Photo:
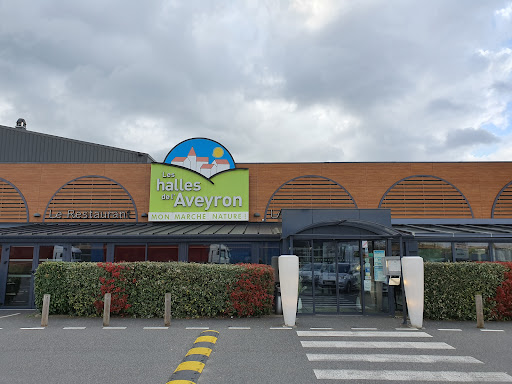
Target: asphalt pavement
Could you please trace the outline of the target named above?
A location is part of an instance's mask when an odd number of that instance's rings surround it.
[[[50,315],[48,327],[40,327],[41,319],[32,311],[0,310],[0,384],[55,383],[166,383],[204,329],[211,329],[219,332],[216,343],[197,381],[198,384],[281,383],[307,384],[316,383],[385,383],[400,381],[426,383],[463,382],[512,382],[512,322],[487,322],[484,330],[477,329],[474,322],[441,322],[425,321],[423,329],[417,330],[402,322],[402,318],[367,316],[300,316],[295,327],[284,327],[282,316],[240,319],[173,319],[169,328],[164,327],[163,319],[112,318],[110,327],[102,327],[102,318],[78,318]]]

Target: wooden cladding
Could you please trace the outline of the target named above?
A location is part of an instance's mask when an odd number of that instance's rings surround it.
[[[28,222],[28,210],[24,199],[20,192],[9,182],[0,178],[0,222]]]
[[[458,189],[448,182],[438,177],[418,175],[405,178],[396,183],[386,192],[378,207],[391,209],[391,217],[397,218],[473,218],[473,214],[470,206],[466,199]]]
[[[492,214],[492,218],[508,218],[512,217],[512,182],[504,187],[497,196],[493,205]]]
[[[55,194],[49,203],[46,210],[44,220],[46,222],[57,222],[75,220],[93,222],[119,220],[125,222],[137,222],[136,208],[133,200],[126,190],[119,184],[113,180],[102,176],[84,176],[71,181],[59,189]]]
[[[281,221],[281,209],[288,208],[329,208],[333,209],[348,208],[358,208],[352,197],[342,186],[330,179],[320,176],[303,176],[291,180],[281,186],[272,196],[267,205],[265,215],[265,220],[270,222]]]

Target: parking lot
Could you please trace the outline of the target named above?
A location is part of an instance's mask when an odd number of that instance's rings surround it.
[[[102,327],[102,318],[73,318],[58,316],[50,316],[48,328],[40,328],[40,319],[31,311],[0,310],[0,383],[162,383],[166,383],[202,331],[211,328],[219,332],[218,340],[199,378],[198,383],[328,383],[334,381],[320,376],[350,374],[349,383],[377,383],[390,382],[384,377],[387,371],[394,371],[394,378],[409,375],[411,382],[448,382],[448,378],[436,381],[436,373],[451,372],[452,377],[472,373],[480,375],[480,382],[512,382],[510,360],[511,323],[487,323],[484,332],[470,322],[425,322],[424,329],[415,330],[403,324],[401,318],[361,316],[304,316],[298,318],[296,327],[284,327],[281,316],[241,319],[207,319],[173,320],[170,327],[163,327],[163,319],[141,319],[113,318],[110,327]],[[477,360],[474,364],[449,364],[447,356],[455,361],[460,356]],[[393,363],[368,360],[373,355],[393,357]],[[402,356],[409,358],[412,354],[419,356],[415,362],[401,362]],[[421,355],[442,362],[421,361]]]

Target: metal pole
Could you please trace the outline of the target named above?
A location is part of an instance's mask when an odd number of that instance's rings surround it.
[[[407,309],[405,292],[404,285],[403,272],[401,271],[400,281],[400,285],[402,292],[402,298],[403,318],[403,323],[401,324],[407,324]],[[400,237],[400,264],[401,264],[403,256],[403,239],[404,238]]]

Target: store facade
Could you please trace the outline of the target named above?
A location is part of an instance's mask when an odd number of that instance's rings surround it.
[[[390,314],[400,306],[400,298],[382,271],[382,262],[389,256],[421,255],[425,260],[442,262],[512,260],[512,162],[467,163],[265,163],[237,164],[223,144],[207,139],[190,139],[176,145],[160,164],[145,154],[31,132],[25,129],[0,126],[0,244],[2,249],[0,267],[0,307],[29,308],[33,306],[33,274],[39,263],[60,260],[72,262],[177,261],[208,263],[272,263],[272,257],[292,253],[299,256],[301,285],[299,312],[303,314]]]

